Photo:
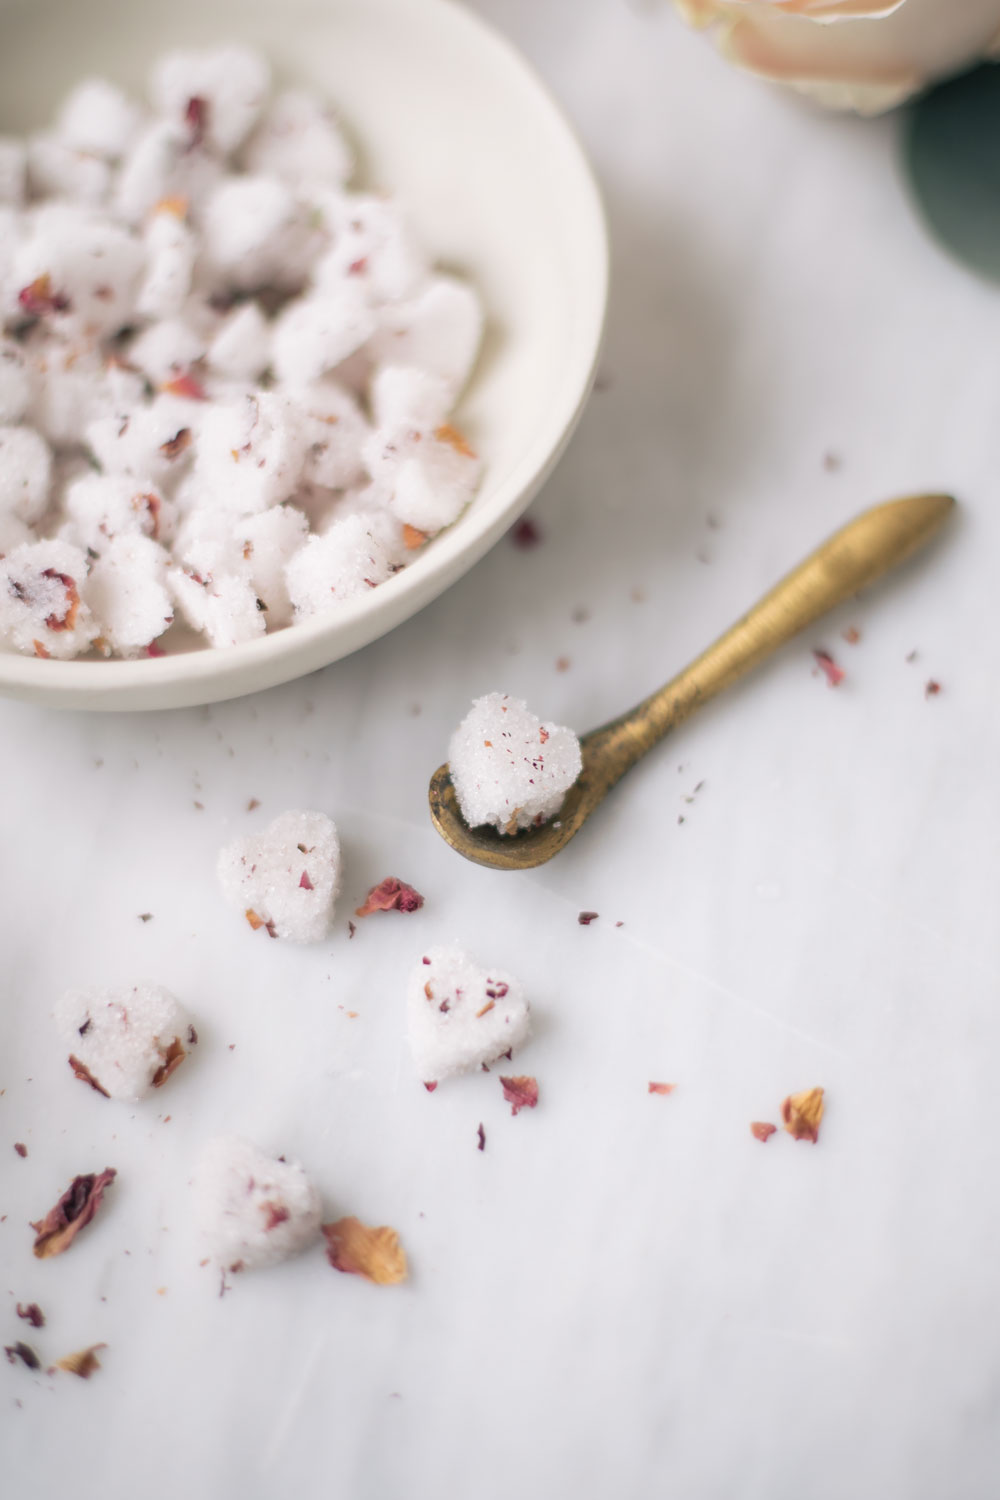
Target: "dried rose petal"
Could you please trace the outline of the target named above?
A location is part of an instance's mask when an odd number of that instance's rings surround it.
[[[157,1050],[163,1059],[162,1065],[156,1070],[151,1080],[152,1087],[158,1088],[168,1079],[185,1058],[186,1052],[179,1038],[175,1037],[165,1049],[157,1040]]]
[[[535,521],[528,517],[523,517],[512,529],[510,535],[514,545],[522,549],[529,549],[539,544],[543,538],[543,534]]]
[[[843,639],[849,644],[857,644],[861,638],[861,634],[857,627],[849,626],[842,633]]]
[[[388,876],[370,890],[363,905],[356,910],[355,915],[362,918],[377,911],[397,910],[406,913],[418,910],[424,903],[424,897],[411,886],[395,877]]]
[[[307,872],[303,871],[300,878],[299,887],[306,890],[313,890],[314,888]]]
[[[424,1082],[425,1090],[429,1093],[433,1093],[438,1086],[436,1081]]]
[[[13,1346],[4,1346],[4,1351],[9,1363],[14,1365],[19,1359],[29,1370],[37,1370],[41,1368],[41,1362],[33,1349],[22,1341],[17,1341]]]
[[[485,1150],[486,1138],[484,1126],[481,1122],[477,1129],[477,1149],[481,1152]]]
[[[188,200],[181,196],[169,196],[161,199],[156,203],[153,210],[153,214],[167,213],[179,219],[186,219],[188,211]]]
[[[519,1075],[500,1078],[504,1099],[512,1105],[512,1115],[516,1116],[521,1108],[536,1108],[538,1101],[538,1087],[536,1079],[531,1076]]]
[[[819,1128],[824,1112],[824,1089],[817,1087],[786,1097],[782,1104],[781,1113],[785,1130],[798,1140],[807,1140],[815,1144],[818,1140]]]
[[[271,1231],[290,1218],[289,1208],[282,1204],[268,1201],[260,1205],[266,1215],[265,1226],[265,1231]]]
[[[648,1094],[668,1095],[675,1090],[676,1085],[671,1083],[650,1081],[648,1084]]]
[[[202,401],[208,400],[207,393],[201,382],[189,372],[185,372],[173,377],[161,386],[162,391],[179,397]]]
[[[50,653],[44,645],[35,638],[32,642],[35,654],[39,659],[50,659]]]
[[[109,1098],[110,1094],[103,1087],[84,1064],[70,1053],[68,1061],[76,1077],[86,1083],[105,1098]]]
[[[405,547],[409,550],[414,550],[422,546],[428,539],[428,534],[414,527],[408,523],[404,523],[403,528],[403,539]]]
[[[99,1343],[56,1360],[56,1367],[84,1379],[89,1379],[96,1369],[102,1368],[97,1357],[97,1351],[107,1347],[106,1343]]]
[[[18,1303],[16,1309],[17,1316],[23,1320],[29,1322],[32,1327],[37,1328],[44,1326],[45,1320],[43,1312],[36,1303],[25,1305]]]
[[[66,607],[62,616],[54,613],[47,616],[45,622],[47,628],[52,631],[72,630],[76,622],[80,603],[79,594],[74,580],[71,576],[46,568],[40,576],[57,581],[62,584],[66,592]]]
[[[14,1142],[14,1151],[22,1158],[26,1158],[29,1153],[25,1144],[21,1142]]]
[[[823,649],[814,649],[813,654],[818,665],[824,674],[830,687],[835,687],[839,685],[846,675],[843,669],[839,667],[830,654]]]
[[[461,432],[449,423],[444,423],[434,431],[434,436],[437,441],[448,444],[457,452],[464,457],[475,458],[476,454],[469,445]]]
[[[352,1215],[321,1227],[326,1241],[326,1251],[330,1264],[339,1271],[358,1275],[375,1284],[386,1285],[402,1282],[407,1276],[407,1261],[396,1231],[387,1226],[369,1227]]]
[[[599,915],[596,911],[581,911],[578,916],[578,922],[580,925],[589,926],[594,920],[598,919]]]
[[[185,427],[180,429],[173,437],[160,445],[159,451],[168,461],[172,461],[179,457],[192,443],[192,434],[189,428]]]
[[[273,920],[266,920],[261,917],[252,909],[245,910],[245,917],[252,929],[255,931],[261,928],[265,929],[271,938],[276,938],[277,936]]]
[[[762,1142],[766,1142],[777,1131],[777,1127],[773,1124],[768,1122],[755,1121],[750,1124],[751,1132],[756,1139]]]
[[[184,117],[190,131],[189,142],[190,148],[198,148],[203,142],[208,123],[209,103],[205,98],[198,96],[193,96],[188,99]]]
[[[104,1173],[78,1175],[56,1204],[42,1220],[30,1225],[37,1232],[33,1248],[36,1258],[48,1258],[62,1253],[69,1248],[76,1236],[94,1217],[102,1202],[104,1191],[116,1177],[116,1169],[105,1169]]]
[[[70,305],[67,296],[53,292],[51,277],[48,273],[44,273],[18,292],[18,303],[31,317],[40,317],[49,313],[67,310]]]
[[[938,695],[941,691],[941,684],[935,680],[931,679],[925,685],[925,697],[927,698]]]

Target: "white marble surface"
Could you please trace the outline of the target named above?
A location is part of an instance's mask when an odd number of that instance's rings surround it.
[[[996,1338],[998,961],[996,603],[1000,302],[922,237],[896,172],[897,125],[828,119],[731,72],[666,10],[611,0],[491,0],[481,7],[534,59],[578,125],[607,188],[617,268],[602,388],[535,511],[546,541],[530,553],[505,543],[411,625],[312,679],[216,709],[142,717],[69,717],[2,705],[4,1001],[0,1037],[2,1343],[27,1333],[47,1360],[98,1339],[110,1347],[90,1384],[0,1366],[0,1474],[18,1497],[343,1497],[347,1500],[486,1500],[674,1496],[679,1500],[976,1500],[995,1495],[1000,1464],[1000,1344]],[[461,866],[428,829],[423,789],[468,698],[499,685],[584,728],[660,682],[825,533],[871,500],[937,485],[955,488],[965,509],[945,545],[705,712],[639,770],[557,864],[518,878]],[[226,1126],[302,1156],[330,1209],[398,1227],[414,1270],[406,1288],[380,1290],[334,1273],[315,1255],[241,1281],[225,1299],[196,1260],[186,1183],[199,1142]],[[401,976],[420,945],[451,936],[523,975],[538,1010],[537,1037],[517,1064],[540,1079],[539,1109],[511,1119],[495,1076],[475,1075],[427,1095],[409,1068],[402,1028]],[[334,939],[318,951],[295,951],[252,934],[223,908],[211,873],[217,844],[292,804],[328,808],[345,834],[348,885]],[[138,976],[173,986],[198,1015],[202,1054],[149,1105],[121,1108],[72,1083],[48,1019],[61,986]],[[73,1173],[112,1165],[121,1175],[99,1220],[62,1261],[33,1262],[28,1229]],[[826,1086],[829,1108],[818,1147],[749,1135],[790,1089]],[[428,899],[418,916],[370,918],[349,942],[345,917],[367,886],[389,871],[416,882]],[[811,645],[829,646],[849,673],[837,692],[812,673]],[[14,1317],[14,1301],[40,1301],[50,1321],[36,1336]],[[651,1077],[678,1083],[667,1099],[646,1094]]]

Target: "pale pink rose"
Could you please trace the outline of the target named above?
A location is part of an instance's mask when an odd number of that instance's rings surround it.
[[[872,114],[891,108],[932,81],[956,72],[981,58],[1000,53],[1000,0],[675,0],[683,15],[694,25],[714,28],[722,52],[731,60],[764,77],[790,85],[830,107]]]

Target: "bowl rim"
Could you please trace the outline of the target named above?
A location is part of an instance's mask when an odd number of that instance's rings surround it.
[[[610,249],[606,215],[596,176],[576,132],[540,75],[506,36],[456,0],[420,0],[424,10],[438,13],[443,22],[478,34],[531,89],[561,155],[560,180],[574,198],[574,222],[581,223],[581,258],[587,266],[588,295],[579,306],[576,325],[576,356],[567,367],[547,418],[496,490],[433,540],[418,558],[369,593],[343,603],[336,611],[294,624],[250,642],[227,647],[197,647],[189,651],[132,659],[86,660],[44,659],[0,650],[0,695],[27,699],[59,707],[131,710],[221,701],[292,680],[337,661],[385,635],[438,596],[481,558],[531,501],[561,457],[590,395],[604,334],[610,271]]]

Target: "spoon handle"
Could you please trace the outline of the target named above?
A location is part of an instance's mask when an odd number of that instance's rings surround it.
[[[606,785],[613,785],[658,741],[696,709],[752,669],[798,633],[911,555],[931,538],[954,507],[954,498],[943,494],[926,494],[895,500],[864,511],[827,540],[773,588],[713,644],[667,684],[624,715],[584,737],[587,752],[601,751],[607,767]]]

